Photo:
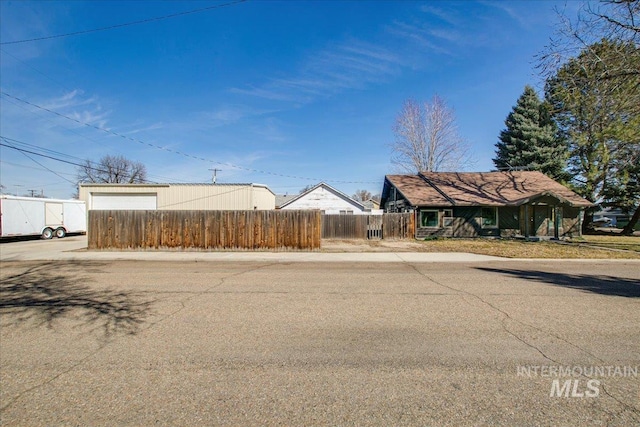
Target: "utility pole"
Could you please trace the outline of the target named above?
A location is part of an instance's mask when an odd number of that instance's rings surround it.
[[[35,194],[37,190],[29,189],[31,190],[26,190],[30,192],[30,197],[35,197]]]
[[[209,169],[207,170],[213,171],[212,179],[212,183],[214,184],[216,183],[217,175],[217,171],[222,171],[219,169],[213,168],[215,169]]]

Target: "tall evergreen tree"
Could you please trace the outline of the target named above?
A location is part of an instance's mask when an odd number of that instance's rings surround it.
[[[533,88],[528,85],[505,120],[506,129],[500,131],[499,140],[496,144],[496,155],[493,161],[497,169],[508,169],[521,167],[530,170],[540,171],[553,178],[563,181],[567,179],[564,170],[566,166],[567,148],[563,141],[557,137],[556,126],[552,120],[547,104],[542,102]]]

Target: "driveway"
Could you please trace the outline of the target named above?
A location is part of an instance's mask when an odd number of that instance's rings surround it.
[[[636,262],[588,263],[493,261],[445,263],[405,262],[259,261],[124,261],[82,259],[61,261],[2,261],[1,268],[0,422],[4,425],[579,425],[595,424],[628,426],[640,424],[640,397],[637,368],[640,363],[640,271]]]

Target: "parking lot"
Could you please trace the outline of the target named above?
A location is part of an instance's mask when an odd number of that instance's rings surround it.
[[[0,422],[4,425],[567,425],[595,424],[628,426],[640,423],[640,383],[632,368],[640,366],[640,263],[632,261],[590,262],[476,260],[453,262],[418,262],[411,257],[393,263],[383,258],[356,260],[271,258],[233,261],[194,256],[170,262],[165,253],[160,260],[80,259],[45,260],[21,259],[7,243],[0,248],[2,255]]]

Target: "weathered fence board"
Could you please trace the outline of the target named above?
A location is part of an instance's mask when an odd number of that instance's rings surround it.
[[[411,239],[415,238],[415,226],[414,219],[415,217],[413,213],[387,213],[383,215],[382,223],[383,233],[383,239]]]
[[[367,215],[323,215],[322,220],[322,237],[325,238],[363,239],[367,238]]]
[[[89,211],[88,232],[88,249],[159,249],[163,248],[234,249],[300,249],[307,250],[320,248],[321,232],[321,215],[319,211],[113,211]]]
[[[409,239],[414,238],[414,215],[411,213],[386,213],[382,215],[322,215],[322,238],[361,239]]]
[[[383,216],[379,215],[368,215],[367,234],[367,238],[371,240],[379,240],[383,238]]]

